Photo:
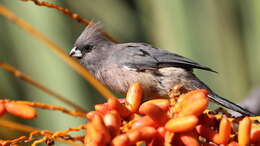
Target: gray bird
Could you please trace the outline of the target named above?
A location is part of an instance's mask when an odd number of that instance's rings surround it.
[[[208,95],[211,101],[230,109],[245,115],[255,116],[255,114],[246,110],[232,102],[225,99],[219,96],[193,74],[193,68],[214,72],[216,72],[209,68],[177,54],[173,53],[157,48],[155,48],[148,44],[142,43],[115,43],[102,35],[100,27],[96,25],[88,25],[76,41],[73,49],[71,50],[70,55],[78,59],[80,63],[88,69],[93,76],[94,76],[106,86],[115,91],[122,94],[126,94],[127,90],[132,83],[136,82],[140,82],[142,86],[144,95],[143,94],[145,100],[156,98],[167,98],[169,93],[175,85],[181,85],[188,91],[198,89],[206,89],[210,92]]]

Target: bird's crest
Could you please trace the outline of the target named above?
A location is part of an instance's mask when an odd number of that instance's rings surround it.
[[[105,38],[101,33],[102,25],[99,23],[93,24],[95,23],[92,23],[88,25],[84,30],[76,41],[75,44],[75,46],[79,46],[91,43],[95,43],[96,42],[104,39]]]

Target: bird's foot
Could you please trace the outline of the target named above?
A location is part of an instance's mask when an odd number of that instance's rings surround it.
[[[168,91],[168,95],[170,98],[174,98],[178,97],[182,94],[187,92],[188,91],[184,88],[184,84],[180,83],[179,83],[175,85],[170,89],[169,93]]]

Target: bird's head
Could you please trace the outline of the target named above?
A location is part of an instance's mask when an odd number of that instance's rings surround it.
[[[75,58],[80,59],[84,57],[85,55],[90,54],[94,52],[98,52],[100,48],[101,49],[105,47],[101,47],[107,44],[111,44],[112,43],[109,39],[102,35],[101,26],[96,24],[90,24],[92,25],[88,25],[81,34],[76,41],[73,48],[70,52],[69,55]]]

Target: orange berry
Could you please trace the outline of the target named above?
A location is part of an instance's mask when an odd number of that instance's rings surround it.
[[[162,110],[167,111],[169,109],[170,105],[170,104],[169,100],[165,99],[155,99],[147,101],[144,103],[142,104],[146,104],[151,103],[156,105],[160,107]]]
[[[202,114],[203,111],[207,108],[208,104],[207,90],[203,89],[198,89],[200,90],[194,90],[182,95],[178,98],[178,100],[173,109],[174,113],[178,113],[178,116],[194,115],[198,116],[198,115]]]
[[[218,144],[227,144],[229,141],[231,133],[231,124],[229,120],[225,117],[224,116],[221,120],[219,128],[219,133],[214,137],[213,138],[213,142],[217,143]]]
[[[110,145],[115,146],[129,146],[130,144],[130,142],[128,136],[125,134],[121,134],[123,135],[119,135],[115,137],[112,141],[112,144]]]
[[[148,126],[147,127],[143,127],[139,129],[138,129],[141,133],[141,140],[148,140],[154,138],[156,136],[158,136],[158,133],[156,129],[152,127]]]
[[[174,118],[168,121],[165,126],[167,130],[171,131],[172,132],[185,132],[191,130],[195,127],[198,122],[198,118],[196,116],[190,115],[192,116],[187,116]]]
[[[178,116],[194,115],[198,116],[202,114],[205,109],[207,108],[208,104],[208,99],[203,97],[204,98],[197,98],[197,99],[193,101],[194,100],[190,100],[190,102],[186,102],[182,109],[179,113]],[[204,94],[198,93],[202,95]]]
[[[106,104],[96,104],[95,106],[95,110],[103,114],[106,114],[109,110],[108,104],[104,103]]]
[[[244,119],[239,122],[238,138],[238,140],[239,146],[249,146],[250,142],[250,138],[251,124],[251,120],[247,117],[244,118]]]
[[[101,134],[103,139],[101,140],[103,141],[107,144],[111,142],[111,136],[109,132],[107,127],[106,127],[104,122],[102,118],[98,115],[96,115],[91,122],[94,128],[97,132]]]
[[[178,102],[181,102],[185,100],[190,99],[190,98],[194,100],[195,99],[196,100],[198,98],[203,97],[207,97],[208,93],[208,91],[204,89],[199,89],[197,90],[193,90],[187,93],[182,95],[178,98]]]
[[[149,116],[144,116],[142,117],[136,121],[132,124],[132,129],[141,128],[142,127],[149,126],[158,127],[158,124]]]
[[[37,114],[36,115],[36,110],[30,106],[21,104],[18,104],[14,102],[7,102],[6,104],[5,102],[5,107],[6,111],[10,113],[11,114],[24,119],[31,120],[36,118]]]
[[[86,114],[86,118],[89,120],[93,120],[94,116],[99,115],[97,116],[102,116],[102,114],[100,112],[96,111],[91,111]]]
[[[135,83],[133,84],[132,84],[128,90],[126,97],[126,106],[129,110],[130,111],[133,113],[137,111],[140,105],[142,98],[142,88],[140,83]]]
[[[215,137],[218,133],[215,131],[204,125],[197,125],[196,128],[195,127],[197,133],[201,136],[205,138],[210,141],[214,138],[212,137]]]
[[[126,133],[129,139],[129,141],[131,144],[135,144],[137,142],[141,140],[141,132],[140,131],[135,129],[136,130],[131,130]]]
[[[256,141],[260,142],[260,125],[252,125],[251,129],[250,138],[253,142],[258,142]]]
[[[139,109],[139,112],[142,114],[144,114],[150,117],[157,123],[162,125],[162,123],[163,125],[166,121],[167,123],[168,117],[165,111],[164,111],[158,106],[152,103],[145,103],[141,105]]]
[[[156,129],[152,127],[148,126],[144,127],[141,127],[137,129],[131,130],[126,133],[129,139],[131,144],[135,144],[139,141],[151,140],[157,136],[158,136],[158,133]]]
[[[118,112],[113,110],[114,111],[111,111],[105,115],[104,116],[104,122],[106,126],[110,132],[110,133],[112,136],[113,137],[119,134],[120,130],[121,120],[120,116]]]
[[[195,134],[194,133],[190,131],[191,132],[180,133],[179,136],[180,139],[185,146],[200,146],[200,145]]]
[[[119,100],[114,98],[110,98],[109,100],[108,98],[108,105],[110,110],[115,110],[119,113],[121,117],[125,118],[129,116],[130,114],[131,116],[131,113],[123,104],[119,102]]]
[[[101,132],[96,129],[95,128],[95,127],[92,122],[88,122],[90,123],[87,123],[86,128],[86,136],[85,134],[84,144],[87,146],[105,146],[106,144],[105,139],[104,141],[105,137],[104,133]]]

